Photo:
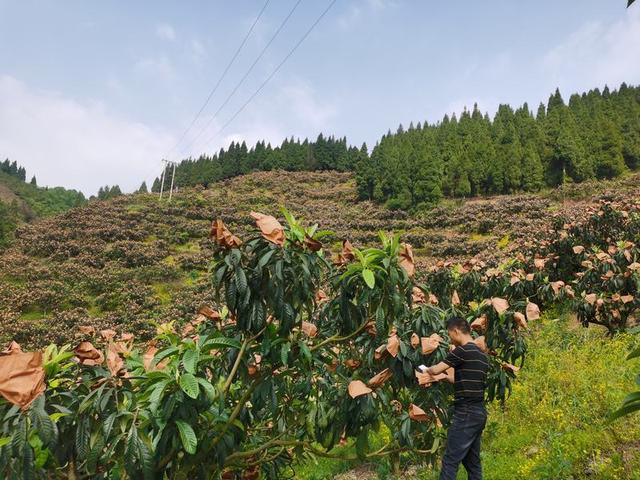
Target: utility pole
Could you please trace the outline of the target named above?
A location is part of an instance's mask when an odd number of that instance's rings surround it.
[[[171,161],[162,159],[163,166],[163,170],[161,176],[161,181],[160,194],[159,198],[162,199],[164,190],[164,182],[166,178],[167,169],[172,166],[172,175],[169,194],[169,202],[172,198],[172,195],[174,187],[175,179],[176,166],[176,162]]]
[[[176,163],[172,161],[173,169],[171,182],[171,186],[169,196],[169,201],[171,201],[174,184],[175,173],[176,169]]]
[[[166,160],[162,160],[163,166],[163,168],[161,176],[161,183],[160,194],[159,199],[161,200],[162,199],[164,183],[165,173],[168,161]]]

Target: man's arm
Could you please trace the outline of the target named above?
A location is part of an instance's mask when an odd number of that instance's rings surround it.
[[[441,362],[428,368],[427,369],[427,373],[428,373],[434,376],[444,372],[448,369],[452,367],[451,366],[443,361]]]
[[[453,384],[455,383],[455,369],[453,368],[449,368],[445,373],[447,376],[446,381]]]

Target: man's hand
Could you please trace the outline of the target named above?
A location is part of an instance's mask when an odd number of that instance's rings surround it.
[[[455,383],[454,373],[454,369],[447,366],[447,370],[443,373],[434,374],[430,373],[429,368],[424,372],[415,371],[415,374],[417,379],[420,386],[428,387],[432,384],[441,381],[446,381],[450,383]],[[435,366],[431,368],[437,367],[438,365]]]

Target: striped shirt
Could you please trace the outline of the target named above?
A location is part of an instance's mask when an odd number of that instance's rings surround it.
[[[488,368],[488,360],[486,355],[479,348],[475,343],[471,342],[457,347],[447,355],[443,362],[455,369],[454,383],[455,399],[454,404],[467,403],[483,402]]]

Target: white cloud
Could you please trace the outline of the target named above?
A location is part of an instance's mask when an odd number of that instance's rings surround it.
[[[282,88],[281,99],[281,103],[290,107],[296,124],[307,124],[309,127],[321,130],[327,127],[330,119],[338,112],[335,106],[329,103],[325,103],[316,99],[314,90],[308,83],[301,81],[296,81]]]
[[[204,116],[197,124],[184,143],[185,151],[175,152],[171,159],[182,158],[188,155],[197,156],[204,152],[211,154],[222,148],[226,148],[231,141],[245,141],[250,148],[259,140],[264,140],[278,146],[286,138],[314,138],[319,132],[332,133],[331,123],[338,113],[338,107],[330,101],[317,98],[317,94],[311,84],[303,79],[291,79],[273,93],[259,97],[244,110],[230,126],[223,131],[219,129],[233,113],[233,109],[224,112],[217,118],[212,121],[210,116]],[[209,125],[205,133],[194,141],[194,137],[201,131],[203,125]]]
[[[79,102],[56,93],[32,89],[12,76],[0,75],[0,155],[16,160],[27,169],[29,175],[35,174],[39,184],[52,186],[61,185],[82,190],[86,194],[94,194],[100,186],[107,184],[118,184],[127,192],[137,187],[143,179],[150,180],[158,173],[160,160],[175,140],[167,133],[110,112],[99,102]]]
[[[164,23],[156,25],[156,35],[160,38],[164,40],[173,41],[176,39],[176,34],[174,29],[171,25]]]
[[[264,140],[273,145],[278,145],[287,135],[291,136],[291,131],[278,123],[272,115],[262,110],[256,111],[252,110],[250,115],[241,116],[224,131],[219,131],[223,122],[218,119],[211,120],[210,116],[204,117],[188,135],[178,152],[172,152],[170,160],[178,161],[188,156],[197,157],[204,153],[210,155],[217,152],[222,148],[226,149],[231,142],[240,142],[245,141],[249,149],[258,141]],[[194,140],[204,124],[210,124],[205,132],[198,138]]]
[[[394,7],[398,6],[399,2],[398,0],[365,0],[369,7],[375,11],[379,11],[384,9],[388,7]]]
[[[206,57],[206,50],[204,46],[200,41],[196,39],[192,39],[189,45],[189,49],[190,55],[196,65],[200,67],[204,66],[204,61]]]
[[[640,79],[640,8],[631,8],[625,12],[624,18],[613,23],[589,22],[570,35],[564,42],[547,52],[542,59],[541,66],[544,75],[553,87],[558,86],[565,92],[585,90],[606,84],[613,88],[623,82],[637,83]]]
[[[164,55],[157,57],[148,57],[138,60],[135,65],[135,70],[155,77],[159,77],[165,81],[170,81],[174,79],[176,75],[172,62]]]
[[[338,17],[338,24],[342,29],[347,30],[352,26],[359,20],[362,15],[362,9],[355,4],[351,4],[346,12]]]
[[[399,5],[399,0],[359,0],[350,2],[348,9],[341,15],[337,19],[338,24],[343,30],[348,30],[362,19],[368,12],[379,13],[390,7],[395,7]]]

